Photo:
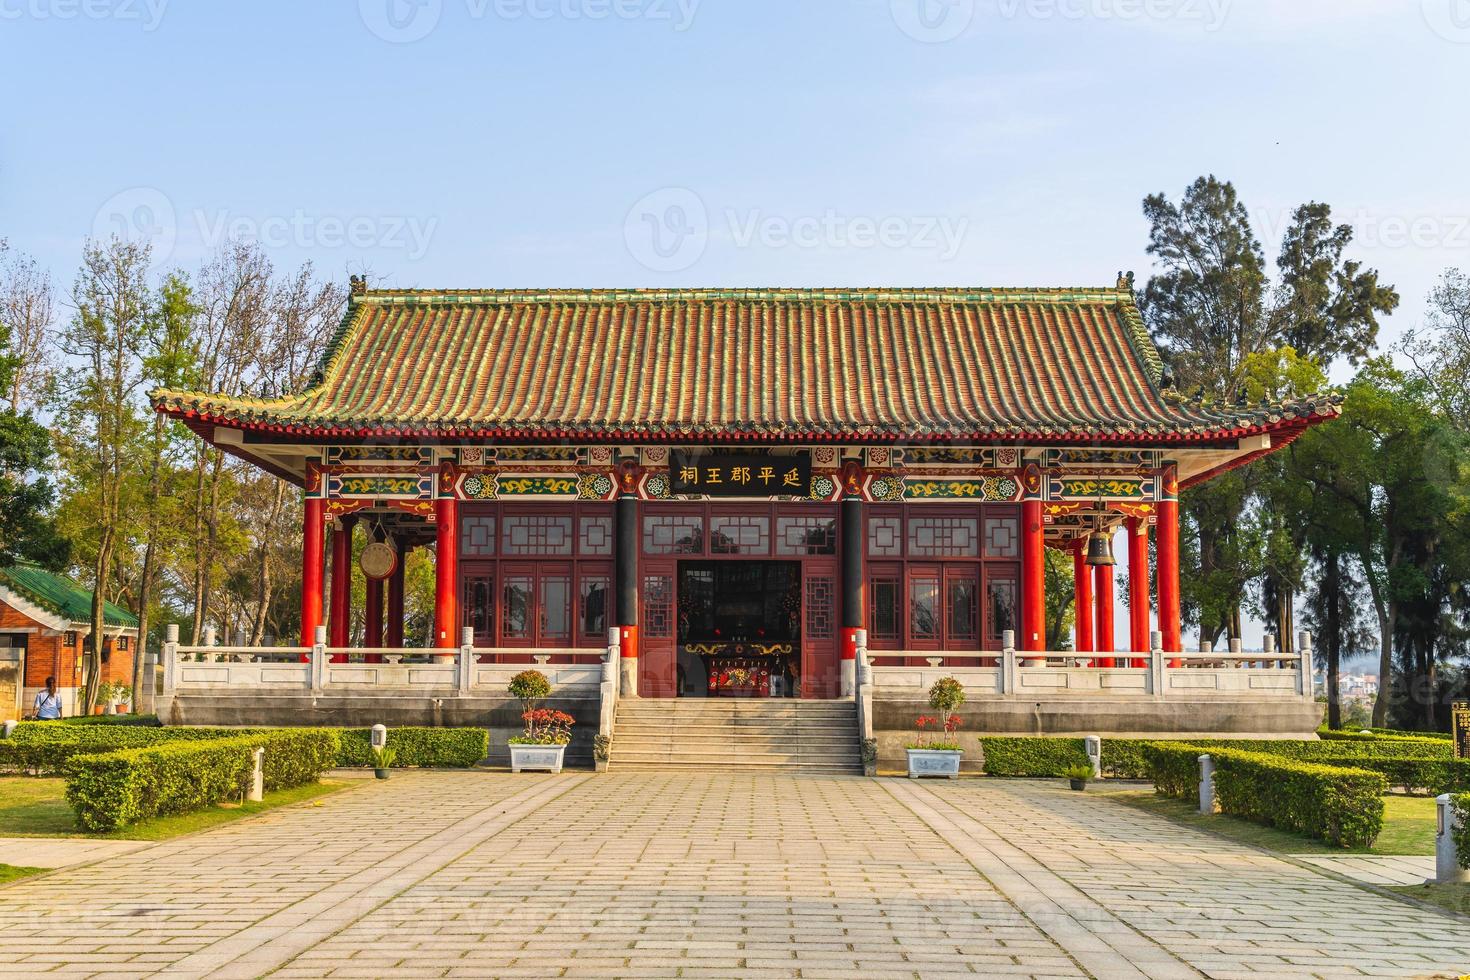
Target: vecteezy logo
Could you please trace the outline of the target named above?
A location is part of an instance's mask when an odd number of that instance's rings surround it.
[[[1470,43],[1470,0],[1421,0],[1422,13],[1426,22],[1434,32],[1443,38],[1452,42],[1465,44]]]
[[[150,246],[154,263],[162,263],[171,257],[177,241],[178,229],[176,212],[172,201],[156,188],[136,187],[115,194],[99,208],[94,218],[92,237],[99,241],[106,241],[114,237],[122,240]]]
[[[975,16],[975,0],[890,0],[890,10],[895,23],[907,35],[916,40],[926,43],[941,43],[957,39],[968,29]]]
[[[654,272],[678,272],[692,267],[704,255],[709,239],[709,216],[703,200],[693,191],[685,188],[664,188],[642,198],[629,211],[625,221],[624,236],[629,253],[641,264]]]
[[[432,32],[438,24],[442,13],[442,0],[359,0],[359,10],[362,21],[373,34],[383,40],[392,43],[411,43],[422,39]]]

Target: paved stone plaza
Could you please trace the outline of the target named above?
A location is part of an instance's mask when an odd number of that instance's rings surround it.
[[[776,977],[1079,976],[1112,977],[1454,975],[1470,971],[1470,921],[1401,903],[1317,871],[1052,783],[991,780],[927,783],[842,777],[747,775],[400,773],[387,783],[366,781],[333,797],[0,888],[0,974],[126,977],[386,977],[591,976]]]

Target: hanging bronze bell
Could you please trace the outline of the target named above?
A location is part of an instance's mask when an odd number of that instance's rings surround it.
[[[1116,561],[1112,552],[1112,533],[1098,528],[1089,535],[1086,563],[1091,566],[1116,566]]]

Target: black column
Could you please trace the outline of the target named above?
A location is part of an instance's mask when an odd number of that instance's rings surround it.
[[[637,496],[625,492],[616,502],[616,546],[615,551],[616,577],[616,626],[636,626],[638,621],[638,545],[639,537]]]
[[[864,629],[864,611],[862,605],[864,538],[863,524],[864,506],[861,497],[851,496],[844,499],[841,505],[841,543],[842,623],[845,643],[850,642],[847,631]]]

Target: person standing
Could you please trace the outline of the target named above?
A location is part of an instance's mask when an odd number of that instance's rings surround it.
[[[34,706],[34,715],[37,720],[59,720],[62,716],[62,698],[56,686],[56,680],[54,676],[47,676],[45,690],[37,694]]]

